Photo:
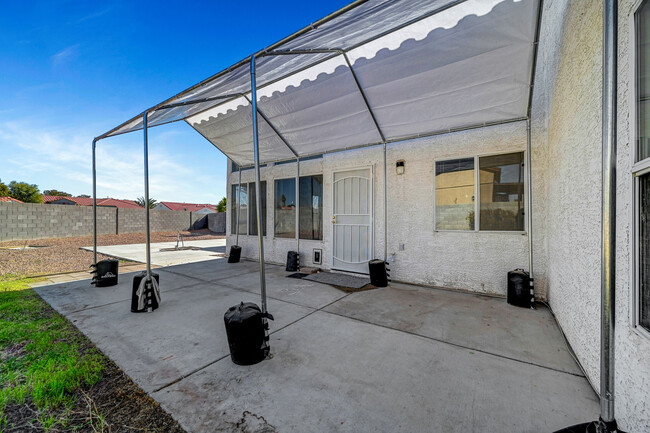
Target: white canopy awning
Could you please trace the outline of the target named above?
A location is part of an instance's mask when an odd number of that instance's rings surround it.
[[[341,13],[264,50],[256,58],[260,164],[318,154],[454,130],[523,119],[528,117],[539,0],[370,0],[356,2]],[[241,167],[253,164],[252,112],[250,98],[249,58],[148,110],[148,127],[184,120]],[[104,134],[102,138],[142,129],[142,114]]]

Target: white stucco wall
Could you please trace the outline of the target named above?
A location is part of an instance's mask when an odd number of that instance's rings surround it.
[[[546,223],[549,228],[547,234],[547,286],[549,301],[568,339],[593,383],[598,384],[599,358],[600,261],[601,145],[601,13],[596,1],[569,2],[556,0],[545,2],[539,50],[540,67],[537,72],[535,92],[536,102],[532,115],[537,125],[545,123],[546,133]]]
[[[546,217],[548,230],[546,239],[548,291],[549,301],[570,343],[593,385],[599,388],[600,321],[601,128],[602,60],[602,2],[587,0],[572,2],[561,0],[546,0],[545,4],[533,112],[534,138],[541,143],[536,148],[546,151],[545,172],[547,202]],[[633,136],[630,120],[631,90],[630,19],[635,1],[619,1],[618,146],[616,284],[616,371],[615,405],[616,417],[622,429],[629,432],[650,432],[650,340],[636,332],[631,325],[632,291],[632,257],[633,237],[632,222],[633,210],[631,165]]]
[[[640,2],[627,0],[619,2],[618,104],[617,221],[616,280],[617,278],[616,295],[616,400],[615,404],[616,416],[625,431],[634,432],[650,432],[650,338],[635,331],[632,325],[633,286],[632,273],[632,253],[634,234],[632,221],[634,208],[633,203],[633,177],[631,173],[631,165],[633,158],[633,145],[635,138],[631,109],[635,93],[632,85],[633,61],[632,56],[635,47],[630,39],[631,21],[634,11]]]
[[[535,276],[538,296],[548,299],[571,345],[595,388],[599,387],[600,318],[601,137],[602,49],[602,2],[595,0],[545,0],[536,74],[532,116],[533,226]],[[512,233],[436,232],[433,226],[433,168],[435,159],[467,157],[479,154],[524,150],[526,145],[525,122],[456,133],[389,145],[387,153],[388,215],[388,255],[393,279],[422,284],[504,295],[507,271],[518,267],[528,269],[528,249],[526,235]],[[650,432],[650,339],[633,329],[631,318],[633,290],[632,282],[633,210],[631,165],[633,136],[630,110],[633,93],[630,66],[630,16],[639,1],[622,0],[619,4],[618,144],[616,310],[616,417],[623,430],[630,432]],[[383,258],[383,163],[381,146],[327,155],[323,159],[301,162],[301,175],[324,174],[324,241],[300,241],[303,265],[311,265],[312,248],[323,248],[323,268],[330,268],[332,171],[370,165],[374,166],[374,221],[375,257]],[[273,239],[273,179],[295,176],[295,163],[262,168],[262,179],[267,181],[267,236],[265,240],[265,253],[269,262],[285,263],[287,250],[295,249],[295,240]],[[244,257],[257,258],[257,237],[240,236]],[[405,160],[405,175],[397,176],[394,169],[396,160]],[[242,176],[244,183],[253,181],[253,170],[245,170]],[[230,234],[230,206],[228,212],[228,245],[234,244],[235,236]],[[238,173],[229,173],[229,183],[237,183]]]
[[[389,145],[387,150],[388,198],[388,254],[392,279],[426,285],[505,295],[507,271],[517,268],[528,269],[528,247],[526,235],[521,233],[469,232],[450,232],[434,231],[433,220],[434,204],[433,183],[434,161],[438,159],[451,159],[486,154],[526,150],[526,122],[509,124],[443,135]],[[312,248],[323,248],[323,268],[329,268],[331,262],[332,171],[374,166],[374,257],[383,258],[384,244],[383,159],[381,146],[324,155],[323,159],[301,162],[301,175],[322,174],[324,184],[323,205],[324,241],[300,241],[301,263],[311,266]],[[287,251],[296,249],[295,239],[273,239],[273,179],[295,176],[295,163],[261,168],[261,178],[267,181],[267,232],[270,236],[265,237],[265,255],[268,262],[285,263]],[[257,258],[257,237],[240,236],[243,257]],[[405,174],[396,175],[395,164],[397,160],[405,160]],[[242,182],[254,181],[252,170],[244,170],[242,174]],[[228,226],[228,244],[234,244],[235,236],[230,234],[230,216]],[[238,183],[238,172],[230,173],[230,182]],[[544,296],[541,283],[538,296]],[[404,250],[400,251],[399,244],[404,244]]]

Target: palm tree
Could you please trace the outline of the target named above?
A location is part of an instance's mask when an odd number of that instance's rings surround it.
[[[139,197],[139,198],[135,200],[135,203],[144,208],[145,206],[145,202],[146,202],[144,197]],[[157,200],[150,198],[149,201],[149,208],[152,209],[157,204]]]

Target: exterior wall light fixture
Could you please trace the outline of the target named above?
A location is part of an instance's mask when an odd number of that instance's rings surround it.
[[[396,162],[396,171],[397,175],[400,175],[404,174],[405,170],[405,162],[404,160],[400,160]]]

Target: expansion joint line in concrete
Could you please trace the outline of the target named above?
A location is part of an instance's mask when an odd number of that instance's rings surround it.
[[[160,391],[179,382],[184,379],[210,366],[230,356],[230,354],[227,354],[202,366],[197,368],[186,374],[181,376],[166,384],[160,387],[155,389],[151,392],[152,394]]]
[[[76,310],[66,313],[66,315],[73,314],[93,309],[101,308],[102,307],[116,304],[124,302],[131,301],[131,298],[128,298],[102,304],[92,306]],[[161,293],[167,293],[178,290],[190,288],[206,282],[200,281],[196,283],[188,286],[181,287],[165,290],[161,290]]]
[[[166,384],[160,387],[153,390],[152,394],[160,391],[179,382],[184,379],[230,356],[230,354],[227,354],[216,359],[202,366],[197,368],[186,374],[181,376]],[[342,297],[335,300],[321,307],[316,309],[288,324],[269,333],[271,335],[276,333],[290,326],[319,311],[345,298],[351,294],[350,292]],[[286,302],[295,305],[303,307],[303,306],[289,302],[273,298],[269,298],[282,302]]]
[[[392,330],[414,336],[419,337],[460,348],[477,352],[517,362],[553,371],[578,377],[585,377],[584,375],[542,365],[495,353],[455,343],[445,340],[419,334],[399,329],[353,317],[342,314],[329,311],[322,311],[325,313],[346,318],[363,323],[380,327]]]

